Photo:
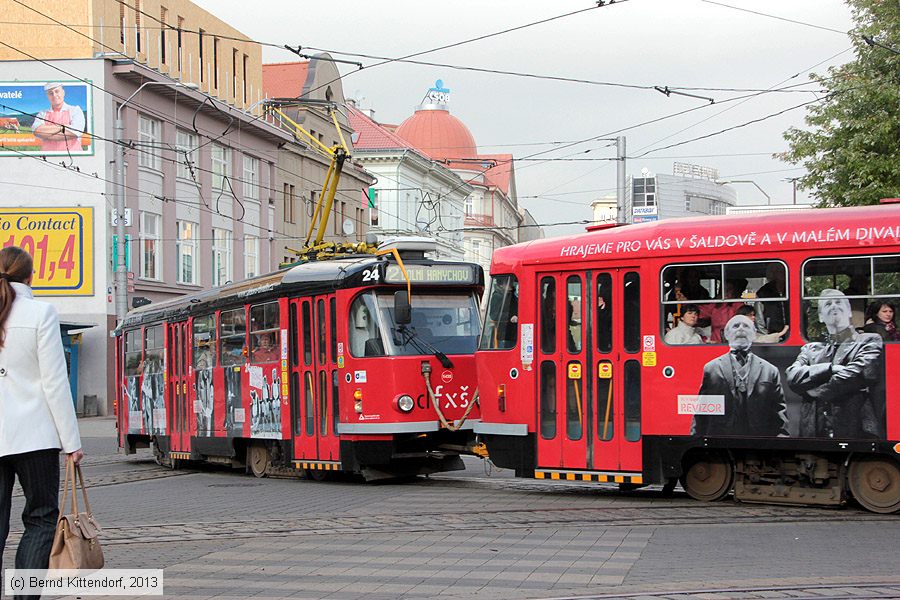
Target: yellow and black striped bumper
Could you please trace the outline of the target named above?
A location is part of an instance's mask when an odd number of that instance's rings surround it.
[[[185,460],[191,460],[191,452],[170,452],[170,459]]]
[[[336,471],[341,471],[341,463],[338,461],[314,461],[310,462],[302,461],[293,461],[294,467],[299,470],[313,470]]]
[[[570,471],[558,470],[536,469],[534,477],[538,479],[569,481],[587,481],[605,483],[643,484],[643,478],[641,473],[635,473],[600,472],[592,471]]]

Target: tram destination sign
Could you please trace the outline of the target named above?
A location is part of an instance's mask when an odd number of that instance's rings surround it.
[[[406,264],[405,267],[411,283],[416,284],[474,284],[476,275],[473,266],[469,265],[439,264],[422,265],[412,264]],[[403,284],[407,282],[399,265],[395,264],[388,264],[386,268],[384,283]]]

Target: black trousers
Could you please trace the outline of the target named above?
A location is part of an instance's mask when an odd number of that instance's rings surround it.
[[[0,457],[0,574],[2,574],[2,556],[9,530],[14,479],[17,475],[23,489],[26,501],[22,517],[24,532],[18,546],[15,561],[15,569],[47,569],[59,513],[60,449],[47,449]]]

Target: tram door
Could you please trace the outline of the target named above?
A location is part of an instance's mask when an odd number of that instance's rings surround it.
[[[538,277],[538,309],[536,354],[538,409],[538,467],[611,471],[640,470],[640,377],[641,373],[640,300],[640,279],[637,270],[618,270],[543,274]]]
[[[290,318],[291,369],[290,394],[291,418],[295,460],[339,461],[339,440],[337,434],[338,412],[336,356],[336,338],[335,299],[332,294],[292,300]]]
[[[168,332],[166,370],[166,380],[171,419],[170,428],[171,451],[190,451],[190,434],[191,430],[190,417],[193,412],[188,391],[189,387],[188,376],[190,338],[188,320],[167,324]]]
[[[594,413],[590,463],[592,469],[602,471],[641,471],[641,378],[643,342],[640,332],[640,277],[637,269],[623,268],[611,271],[594,271],[592,275],[591,330],[592,376],[591,409]]]
[[[538,390],[538,466],[546,468],[562,468],[583,469],[587,467],[589,417],[585,400],[586,363],[585,358],[584,295],[585,273],[539,275],[536,359]]]

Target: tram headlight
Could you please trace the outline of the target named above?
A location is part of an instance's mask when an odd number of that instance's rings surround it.
[[[410,413],[413,409],[415,405],[415,400],[410,396],[405,394],[399,396],[395,398],[395,405],[397,409],[401,412],[406,413]]]

